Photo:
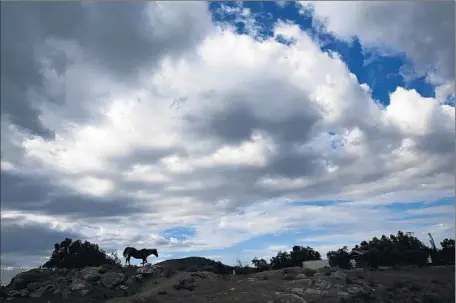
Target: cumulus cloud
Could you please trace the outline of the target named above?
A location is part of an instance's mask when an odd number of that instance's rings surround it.
[[[205,9],[206,3],[194,3],[177,4],[171,3],[134,3],[127,6],[117,3],[104,4],[94,3],[12,3],[2,4],[2,39],[9,43],[2,43],[1,49],[2,65],[2,115],[16,125],[32,133],[47,138],[53,138],[54,130],[44,126],[41,117],[43,103],[51,103],[47,106],[64,104],[65,110],[71,110],[71,115],[75,115],[78,109],[80,116],[93,118],[94,113],[90,112],[88,104],[93,103],[99,94],[114,93],[111,88],[102,86],[107,83],[99,79],[95,86],[86,84],[94,83],[92,79],[98,78],[92,66],[97,65],[98,72],[110,75],[118,80],[118,84],[123,83],[134,85],[138,80],[144,67],[152,68],[165,56],[173,56],[193,46],[205,35],[210,23],[210,17]],[[85,78],[80,72],[92,76]]]
[[[262,39],[236,33],[232,27],[211,23],[206,4],[196,3],[182,4],[155,3],[115,4],[2,4],[2,61],[4,48],[22,47],[17,41],[25,41],[26,60],[10,61],[11,67],[2,71],[2,86],[7,87],[2,99],[2,150],[1,183],[2,220],[19,220],[28,227],[38,223],[50,230],[48,243],[61,236],[68,235],[97,243],[107,250],[120,250],[124,245],[155,246],[166,253],[226,248],[258,236],[288,231],[333,228],[349,232],[362,227],[362,221],[369,220],[368,230],[374,233],[387,222],[401,219],[402,214],[377,205],[395,202],[418,202],[427,199],[435,200],[454,195],[454,108],[440,103],[437,98],[424,98],[415,91],[398,87],[390,96],[390,105],[383,107],[374,101],[366,84],[360,83],[336,54],[323,52],[315,41],[291,22],[276,22],[273,37]],[[191,227],[195,233],[184,239],[164,235],[164,231],[175,226]],[[51,17],[46,7],[63,15],[68,8],[76,9],[71,18]],[[322,200],[345,201],[327,206],[314,206],[312,202]],[[31,79],[15,75],[22,80],[15,83],[14,72],[25,72]],[[286,45],[276,39],[279,35],[294,42]],[[12,247],[27,253],[26,242]],[[427,225],[445,222],[441,217],[434,217]],[[408,224],[403,222],[389,225],[395,229]],[[10,13],[7,21],[3,20],[4,10]],[[46,254],[34,249],[29,255]],[[37,31],[36,35],[29,36],[27,29]],[[11,82],[26,88],[17,90]],[[3,36],[4,21],[8,35]]]
[[[333,1],[316,1],[312,2],[299,2],[303,8],[311,8],[319,24],[324,24],[327,30],[342,39],[350,40],[357,35],[365,49],[377,48],[385,53],[405,53],[413,62],[412,70],[404,73],[412,73],[408,76],[426,76],[430,82],[440,86],[438,93],[443,100],[454,91],[455,63],[454,58],[455,36],[455,3],[451,1],[434,1],[418,2],[412,1],[390,2],[373,1],[351,2],[344,3]]]

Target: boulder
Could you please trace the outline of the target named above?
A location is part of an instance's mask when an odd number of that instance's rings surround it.
[[[86,289],[87,288],[87,284],[81,281],[73,281],[73,282],[70,287],[71,290],[74,291],[79,291],[83,289]]]
[[[291,293],[299,295],[303,295],[304,293],[304,289],[302,288],[293,288],[289,291],[291,291]]]
[[[163,270],[163,268],[161,267],[149,265],[148,264],[144,266],[137,269],[137,274],[140,274],[144,276],[156,276],[160,275]]]
[[[92,267],[84,270],[83,269],[82,275],[83,279],[88,282],[95,282],[101,279],[100,269],[98,268]]]
[[[347,288],[347,292],[351,293],[352,294],[356,294],[362,292],[363,292],[363,288],[362,287],[358,285],[355,285]]]
[[[313,280],[308,278],[304,275],[302,276],[298,275],[295,280],[295,281],[301,285],[309,287],[312,285],[313,281]]]
[[[314,284],[316,286],[320,288],[321,289],[327,289],[332,287],[332,284],[330,282],[323,280],[316,280]]]
[[[8,292],[8,297],[21,297],[21,293],[20,292],[15,290],[12,290]]]
[[[135,277],[133,276],[131,276],[127,278],[125,282],[126,285],[133,285],[136,281]]]
[[[32,292],[37,290],[39,288],[39,284],[36,282],[30,282],[32,283],[28,283],[26,287],[27,287],[28,290],[32,291]]]
[[[30,293],[30,292],[26,287],[24,290],[23,288],[20,292],[22,297],[28,297]]]
[[[32,282],[36,282],[42,280],[44,275],[41,271],[37,270],[29,270],[31,271],[23,272],[21,273],[12,278],[10,283],[13,289],[16,290],[20,290],[26,288],[27,285]]]
[[[331,277],[333,277],[340,280],[346,280],[344,279],[348,276],[346,274],[338,270],[338,271],[333,272],[331,275]]]
[[[42,287],[35,291],[30,294],[30,297],[35,298],[39,298],[51,295],[56,291],[55,286],[51,284],[45,285],[47,286]]]
[[[124,281],[124,277],[122,273],[110,272],[108,272],[101,277],[100,284],[108,288],[112,288],[120,284]]]

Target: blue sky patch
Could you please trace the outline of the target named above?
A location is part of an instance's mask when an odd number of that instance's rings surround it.
[[[246,8],[250,10],[251,18],[255,19],[257,39],[272,37],[275,23],[280,20],[284,21],[291,20],[312,37],[320,42],[320,46],[323,51],[334,51],[340,55],[350,71],[357,76],[359,83],[367,83],[372,91],[372,97],[386,107],[389,103],[389,96],[399,86],[409,89],[414,89],[424,97],[435,97],[435,87],[426,81],[425,76],[407,81],[402,77],[402,68],[410,66],[410,61],[404,53],[392,56],[384,56],[374,50],[364,50],[356,37],[350,42],[338,40],[334,36],[313,27],[313,17],[311,13],[300,14],[296,5],[289,4],[281,7],[274,2],[252,2],[210,2],[209,6],[215,22],[231,22],[236,28],[238,34],[248,34],[246,27],[246,22],[240,22],[242,9]],[[279,42],[289,45],[292,41],[278,37]]]
[[[179,240],[184,240],[191,237],[195,236],[195,231],[193,228],[183,227],[172,227],[174,228],[167,229],[163,232],[163,236],[166,238],[175,238]]]

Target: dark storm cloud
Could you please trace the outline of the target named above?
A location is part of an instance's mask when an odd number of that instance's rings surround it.
[[[227,96],[224,103],[229,104],[227,108],[216,110],[206,113],[204,117],[196,115],[189,114],[183,117],[188,126],[186,128],[190,137],[209,137],[223,144],[228,144],[237,145],[244,141],[251,139],[252,134],[256,131],[262,131],[272,136],[277,145],[289,147],[289,144],[303,143],[309,140],[313,134],[314,127],[318,121],[323,117],[320,109],[292,87],[283,87],[282,89],[288,91],[287,101],[282,100],[283,96],[274,99],[277,92],[273,90],[269,96],[267,91],[281,83],[267,80],[272,83],[270,83],[258,89],[262,91],[251,94],[240,94],[234,93]],[[253,109],[249,100],[250,99],[254,100],[260,98],[265,98],[265,103],[272,102],[277,104],[290,102],[295,98],[305,110],[299,109],[294,112],[282,117],[271,111],[268,116],[264,114],[260,114]]]
[[[434,154],[447,155],[455,155],[455,147],[456,141],[454,133],[446,132],[436,132],[429,136],[416,138],[415,141],[419,149],[426,152]],[[452,171],[454,174],[454,167],[453,165]],[[453,160],[452,164],[455,165]],[[447,167],[449,170],[450,166]]]
[[[286,177],[290,178],[305,177],[310,176],[319,177],[319,176],[324,168],[321,161],[323,157],[314,153],[300,153],[294,152],[290,150],[286,150],[286,146],[281,146],[280,148],[281,152],[278,153],[277,156],[272,159],[266,172],[264,173],[269,173],[274,176],[279,177]]]
[[[53,249],[55,243],[60,242],[67,237],[73,239],[82,239],[81,235],[75,232],[54,230],[43,225],[34,223],[28,223],[25,225],[18,224],[16,219],[7,219],[3,218],[1,222],[1,254],[39,255],[50,256],[49,251]]]
[[[149,18],[148,7],[158,5],[154,3],[139,2],[121,3],[80,3],[73,2],[59,3],[55,2],[51,3],[1,2],[1,107],[2,115],[9,118],[12,123],[32,133],[47,139],[54,139],[54,132],[44,126],[40,118],[40,111],[33,102],[28,92],[30,88],[49,101],[61,104],[66,100],[46,95],[43,86],[42,68],[37,52],[45,50],[45,41],[49,38],[63,39],[77,42],[96,64],[125,83],[136,83],[139,68],[159,61],[164,54],[175,55],[198,42],[199,38],[204,36],[205,21],[202,15],[203,10],[191,10],[201,4],[189,4],[173,7],[170,3],[166,5],[165,9],[178,11],[176,20],[164,20],[173,26],[164,27],[159,12]],[[71,62],[64,52],[52,52],[46,55],[51,67],[61,76]]]
[[[0,47],[1,63],[1,88],[0,92],[1,102],[1,113],[9,118],[11,122],[27,130],[44,138],[53,138],[54,135],[52,131],[43,126],[39,118],[40,111],[34,107],[28,99],[27,93],[27,89],[31,88],[38,89],[42,86],[42,77],[40,73],[40,67],[34,55],[34,44],[38,42],[39,38],[36,30],[33,13],[26,10],[21,9],[23,4],[14,4],[1,2],[1,43]]]
[[[50,215],[82,216],[87,217],[99,217],[122,216],[142,212],[142,209],[138,206],[133,198],[121,196],[113,197],[94,197],[75,193],[67,189],[53,185],[53,180],[45,177],[36,177],[19,175],[1,171],[1,204],[3,210],[21,210],[31,212],[38,212]]]

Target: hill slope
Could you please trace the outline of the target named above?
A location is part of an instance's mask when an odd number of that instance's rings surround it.
[[[17,275],[7,287],[2,287],[1,292],[2,297],[12,298],[14,302],[94,302],[123,303],[156,302],[236,302],[318,302],[454,302],[454,266],[440,266],[425,268],[408,268],[397,271],[390,269],[371,272],[362,272],[339,270],[333,268],[316,271],[295,267],[244,275],[225,275],[201,270],[204,268],[213,269],[218,267],[228,271],[232,267],[204,258],[191,257],[182,259],[168,260],[155,265],[148,265],[143,267],[131,266],[126,267],[114,266],[87,267],[79,270],[51,269],[34,269]]]

